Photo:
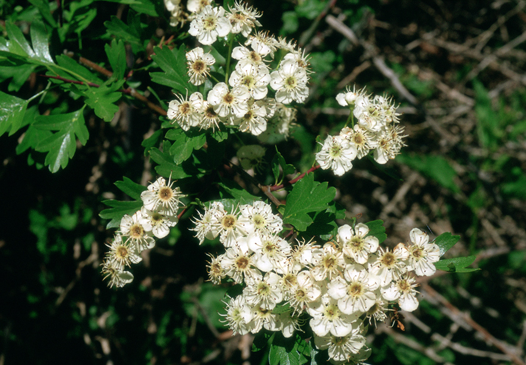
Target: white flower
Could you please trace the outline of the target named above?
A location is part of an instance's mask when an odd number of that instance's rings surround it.
[[[296,275],[296,285],[290,288],[288,295],[288,301],[290,305],[294,310],[295,314],[297,312],[301,313],[306,306],[312,303],[320,298],[321,293],[321,289],[319,285],[315,283],[308,271],[303,271]]]
[[[321,281],[327,278],[330,280],[334,277],[339,275],[341,270],[345,267],[345,263],[344,258],[341,252],[336,249],[331,243],[326,243],[323,247],[323,253],[320,259],[317,258],[311,261],[311,264],[315,265],[311,270],[311,274],[316,281]]]
[[[232,26],[232,33],[236,34],[241,32],[244,37],[248,37],[252,30],[256,26],[262,26],[256,18],[261,17],[261,14],[256,10],[249,6],[239,2],[240,1],[236,1],[234,8],[230,8],[230,12],[227,16]]]
[[[376,300],[374,305],[366,312],[366,316],[369,320],[370,325],[373,320],[376,327],[376,322],[384,322],[387,317],[386,312],[388,311],[387,302],[381,297],[381,293],[377,291]]]
[[[378,256],[375,262],[370,267],[371,272],[380,278],[380,285],[384,287],[390,284],[394,280],[398,280],[401,276],[401,275],[407,271],[404,261],[408,258],[408,253],[403,245],[398,245],[393,252],[390,252],[388,248],[384,251],[383,247],[378,249]]]
[[[187,195],[181,194],[179,187],[172,188],[173,182],[170,180],[166,185],[166,181],[163,177],[159,177],[156,181],[148,186],[147,190],[141,193],[141,198],[145,208],[151,211],[155,211],[163,215],[172,216],[176,215],[180,205],[184,205],[179,199]]]
[[[118,287],[122,287],[128,283],[132,282],[134,277],[130,272],[126,271],[118,270],[113,264],[113,263],[105,259],[102,264],[102,274],[104,279],[109,278],[108,286],[111,287],[115,286]]]
[[[358,264],[364,264],[367,262],[369,253],[373,253],[377,250],[379,243],[378,239],[373,236],[367,236],[369,229],[365,224],[359,223],[355,227],[354,231],[349,225],[345,225],[338,228],[338,241],[345,255],[354,259]]]
[[[336,176],[341,176],[352,168],[352,161],[357,157],[357,150],[355,146],[350,144],[348,140],[340,136],[328,136],[324,143],[321,151],[316,154],[316,160],[320,165],[322,169],[327,169],[331,168]]]
[[[224,270],[225,274],[233,279],[235,283],[242,283],[244,279],[249,282],[261,276],[261,274],[258,269],[253,268],[254,265],[252,257],[248,250],[241,246],[237,245],[227,249],[222,259],[221,263]]]
[[[277,323],[282,333],[285,338],[290,338],[295,330],[300,330],[299,317],[293,317],[291,311],[288,311],[277,315]]]
[[[292,261],[295,267],[298,271],[307,266],[317,262],[321,262],[324,252],[320,246],[313,244],[316,243],[311,240],[309,242],[301,241],[297,240],[297,244],[294,249],[292,255]]]
[[[337,301],[325,295],[321,297],[321,299],[308,307],[309,314],[313,317],[309,322],[312,329],[315,334],[322,337],[327,335],[329,333],[334,336],[343,337],[349,335],[353,330],[353,322],[357,320],[357,316],[344,314],[338,309]]]
[[[297,50],[299,51],[293,51],[284,56],[283,60],[291,60],[297,63],[298,66],[304,69],[307,73],[311,73],[311,72],[308,67],[310,65],[309,60],[309,56],[305,54],[305,51]]]
[[[268,204],[262,201],[256,201],[252,204],[248,204],[240,206],[241,216],[238,221],[244,228],[247,233],[255,232],[256,231],[262,233],[277,233],[281,232],[283,223],[282,219],[278,216],[272,213],[272,207]]]
[[[277,303],[281,302],[283,298],[283,294],[280,285],[278,285],[280,278],[276,273],[269,272],[261,279],[257,278],[248,284],[243,291],[247,303],[252,306],[259,306],[264,309],[271,310],[275,307]]]
[[[225,83],[217,83],[213,89],[209,91],[208,98],[208,102],[214,107],[214,111],[221,117],[226,117],[230,114],[233,114],[239,118],[244,116],[247,112],[249,108],[247,102],[250,97],[250,92],[246,86],[239,86],[230,91]]]
[[[251,309],[247,304],[244,296],[240,295],[235,298],[230,298],[230,300],[227,304],[227,312],[225,316],[225,321],[233,332],[233,334],[246,335],[250,330],[249,324],[251,320],[253,315]]]
[[[137,263],[143,260],[136,252],[135,248],[130,246],[130,241],[123,242],[120,234],[116,234],[111,244],[106,244],[110,249],[110,251],[106,253],[106,261],[117,270],[123,271],[126,266],[131,266],[131,263]]]
[[[285,261],[291,250],[290,244],[278,236],[270,234],[264,234],[260,235],[256,231],[247,237],[249,247],[254,253],[254,262],[256,267],[261,270],[267,272],[272,270],[281,271],[281,266],[285,264]]]
[[[348,361],[349,357],[354,354],[357,354],[361,348],[365,345],[365,337],[359,334],[362,328],[356,321],[353,325],[353,329],[351,333],[346,336],[340,337],[330,335],[321,337],[315,335],[314,340],[316,347],[321,350],[328,349],[329,358],[336,361]]]
[[[235,47],[232,52],[232,58],[233,58],[239,61],[236,67],[243,67],[249,64],[257,66],[264,65],[265,58],[271,50],[269,48],[264,46],[260,43],[256,43],[252,47],[251,46],[252,50],[242,46]]]
[[[357,123],[353,129],[346,127],[341,130],[340,135],[349,140],[350,144],[354,146],[357,150],[357,158],[362,158],[367,155],[372,148],[376,147],[376,142],[372,138],[371,134],[366,130],[361,127]]]
[[[277,71],[272,72],[271,76],[270,84],[273,89],[276,90],[276,100],[281,103],[288,104],[294,101],[301,103],[305,101],[309,93],[309,89],[306,85],[308,80],[306,70],[299,66],[298,63],[292,60],[284,60]]]
[[[167,236],[170,232],[170,228],[175,226],[178,222],[178,218],[174,215],[170,215],[162,214],[158,212],[148,210],[143,206],[141,210],[143,215],[143,221],[140,221],[143,225],[145,220],[152,228],[152,232],[155,237],[159,238],[163,238]]]
[[[417,285],[414,278],[409,276],[406,274],[398,280],[394,282],[389,286],[381,289],[382,296],[387,300],[392,301],[398,300],[401,309],[409,312],[413,311],[418,307],[419,303],[416,297],[417,292],[415,288]]]
[[[338,308],[345,314],[361,313],[365,312],[374,305],[376,298],[374,291],[378,288],[378,283],[374,281],[374,278],[370,277],[368,272],[364,268],[357,265],[348,265],[344,273],[345,280],[338,276],[327,285],[329,295],[338,301]]]
[[[193,13],[199,13],[208,5],[210,5],[211,1],[209,0],[188,0],[187,7],[188,11],[192,12]]]
[[[216,127],[219,128],[219,123],[221,120],[220,116],[216,112],[213,105],[212,105],[207,101],[203,101],[202,108],[202,112],[200,124],[200,129],[210,129],[211,127],[214,132]]]
[[[413,244],[407,247],[408,255],[408,270],[414,270],[417,275],[422,276],[430,276],[434,274],[436,270],[436,268],[433,263],[439,261],[440,257],[440,251],[438,246],[433,243],[429,243],[429,236],[424,232],[417,228],[413,228],[410,233],[410,239]]]
[[[141,211],[138,211],[131,216],[125,214],[122,219],[120,225],[120,233],[124,236],[128,236],[128,239],[125,241],[131,241],[137,251],[140,252],[146,249],[150,249],[154,247],[155,243],[154,238],[150,235],[148,233],[152,228],[148,222],[144,220]]]
[[[205,45],[212,45],[217,39],[217,37],[223,37],[229,34],[232,28],[230,22],[224,15],[225,11],[223,7],[212,8],[212,6],[208,5],[204,7],[204,8],[190,24],[189,34],[196,36],[199,42]]]
[[[207,264],[207,271],[209,275],[209,278],[211,282],[217,285],[221,284],[221,280],[226,277],[226,274],[223,269],[222,262],[224,255],[220,255],[217,257],[213,257],[213,256],[209,254],[210,259],[211,259]]]
[[[210,70],[210,66],[214,64],[215,60],[213,56],[209,53],[205,54],[202,48],[196,46],[196,48],[186,53],[187,62],[188,68],[188,74],[190,77],[190,82],[197,86],[203,84],[209,74]]]
[[[195,224],[195,228],[189,230],[197,232],[196,235],[200,242],[200,246],[203,243],[205,238],[212,240],[216,238],[219,233],[218,229],[214,229],[214,225],[216,228],[219,224],[219,219],[223,216],[225,212],[222,204],[218,202],[215,202],[210,205],[210,208],[205,207],[205,211],[203,214],[198,211],[199,218],[192,218],[192,222]]]
[[[236,68],[231,74],[229,78],[229,84],[234,88],[241,86],[247,87],[250,93],[250,96],[257,100],[265,98],[268,92],[267,86],[270,81],[270,76],[268,68],[266,65],[262,65],[256,66],[251,64],[247,64],[243,66],[237,66]]]
[[[270,331],[280,331],[282,326],[277,315],[272,313],[272,311],[258,306],[252,308],[252,320],[250,323],[250,332],[254,333],[258,333],[262,328],[264,328]]]
[[[245,114],[241,117],[233,117],[233,124],[238,125],[240,130],[243,132],[249,132],[254,135],[259,135],[265,131],[267,127],[266,112],[265,108],[256,103],[252,101],[247,104],[248,105],[248,109]]]
[[[199,92],[194,92],[187,101],[181,94],[176,94],[176,99],[169,102],[167,116],[170,120],[177,121],[181,128],[186,131],[193,126],[198,126],[202,118],[201,113],[203,102],[203,97]]]
[[[237,208],[233,206],[231,214],[224,211],[217,210],[217,214],[216,219],[214,219],[212,231],[215,235],[220,234],[220,242],[226,247],[231,247],[235,245],[237,240],[243,236],[246,236],[246,233],[244,229],[240,224],[238,219],[239,215]]]
[[[278,43],[274,37],[267,32],[261,31],[253,36],[251,34],[245,43],[245,45],[251,45],[252,49],[258,52],[258,53],[267,55],[268,53],[273,58],[278,45]]]
[[[356,91],[355,86],[353,86],[352,90],[348,87],[347,87],[345,92],[343,93],[339,93],[336,97],[337,102],[343,107],[348,106],[353,106],[358,97],[364,94],[364,90],[360,90]]]

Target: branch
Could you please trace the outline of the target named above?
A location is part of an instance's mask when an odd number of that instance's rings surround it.
[[[302,179],[305,175],[314,171],[321,167],[320,165],[316,165],[304,173],[300,175],[294,179],[283,184],[279,185],[274,185],[270,187],[269,188],[270,191],[274,191],[279,190],[283,188],[287,185],[289,185],[293,184]]]

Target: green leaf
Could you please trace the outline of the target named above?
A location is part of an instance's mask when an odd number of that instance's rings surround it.
[[[410,155],[403,154],[397,156],[396,160],[406,165],[415,170],[421,172],[437,182],[444,187],[455,193],[461,192],[455,181],[457,175],[455,170],[450,165],[447,160],[440,156],[422,155],[418,155],[414,154]]]
[[[315,212],[322,211],[328,208],[330,203],[334,198],[337,190],[333,187],[328,188],[328,182],[323,183],[315,182],[313,174],[308,174],[303,179],[296,183],[288,197],[284,215],[284,223],[292,225],[300,231],[305,231],[313,221],[309,214]]]
[[[388,237],[385,233],[385,228],[383,225],[384,222],[381,220],[376,220],[366,223],[365,223],[369,228],[370,232],[366,235],[369,236],[373,236],[379,239],[379,243],[381,243]]]
[[[16,132],[21,128],[25,113],[26,109],[27,109],[28,101],[16,97],[12,95],[6,94],[0,91],[0,136],[8,131],[10,136]]]
[[[126,66],[126,52],[124,42],[120,40],[113,39],[111,45],[107,44],[105,46],[105,51],[107,56],[113,72],[113,76],[118,80],[122,79],[124,77]]]
[[[461,236],[455,235],[450,234],[452,233],[446,232],[437,237],[434,241],[435,244],[437,244],[440,250],[440,255],[441,257],[452,247],[459,241],[460,237]]]
[[[138,0],[134,2],[136,3],[130,5],[131,8],[139,13],[143,13],[152,16],[157,17],[159,16],[155,8],[155,5],[149,0]]]
[[[50,3],[48,1],[42,0],[29,0],[29,2],[37,8],[42,16],[53,28],[57,28],[57,24],[53,17],[51,13],[50,7]]]
[[[49,45],[48,45],[50,33],[45,28],[44,24],[40,20],[36,20],[31,23],[30,31],[32,44],[35,54],[35,58],[37,58],[41,61],[45,63],[49,63],[53,64],[54,62],[49,52]]]
[[[166,138],[174,140],[173,144],[170,149],[170,153],[173,157],[175,163],[179,164],[189,159],[193,151],[201,149],[206,142],[206,134],[192,131],[186,132],[182,130],[171,130],[167,133]]]
[[[476,257],[475,255],[465,257],[460,257],[448,259],[444,259],[434,263],[435,267],[439,270],[447,271],[448,272],[452,272],[463,273],[476,271],[481,269],[475,268],[466,268],[470,265],[475,261]]]
[[[229,198],[231,197],[237,200],[242,204],[251,203],[258,200],[262,200],[260,198],[251,194],[247,191],[239,186],[236,182],[232,181],[233,180],[222,179],[222,182],[218,184],[219,189],[221,198]]]
[[[132,198],[136,200],[140,200],[141,198],[141,193],[148,189],[144,186],[136,183],[130,179],[126,177],[123,177],[123,181],[119,181],[115,182],[115,185],[122,191]]]
[[[276,145],[276,154],[273,159],[271,163],[272,169],[275,179],[275,184],[278,185],[282,182],[284,177],[287,175],[294,173],[295,169],[294,165],[288,164],[287,164],[285,160],[278,150]],[[280,166],[283,172],[283,175],[281,179],[279,179],[280,173]]]
[[[187,73],[186,56],[186,51],[185,46],[183,43],[178,49],[174,47],[171,51],[167,46],[163,48],[155,47],[154,52],[151,57],[164,72],[154,72],[150,73],[153,82],[173,88],[177,92],[184,94],[188,91],[190,93],[197,91],[197,88],[189,82],[189,78]]]
[[[91,87],[84,93],[88,97],[84,102],[91,107],[94,111],[96,115],[105,121],[110,122],[118,111],[119,107],[117,105],[113,104],[120,99],[122,93],[116,92],[111,92],[109,88],[105,86],[101,86],[100,88]]]
[[[112,208],[106,209],[100,212],[99,216],[104,219],[111,219],[111,221],[107,224],[106,229],[114,228],[119,228],[121,219],[125,214],[132,215],[137,211],[140,210],[143,205],[142,200],[136,201],[124,201],[110,200],[106,200],[102,202],[102,203]]]
[[[70,160],[74,156],[76,149],[76,137],[82,145],[86,145],[89,135],[88,131],[85,125],[83,108],[73,113],[47,116],[38,116],[33,126],[38,129],[57,132],[44,139],[36,146],[36,150],[40,152],[47,152],[45,160],[45,165],[49,167],[49,170],[53,173],[57,172],[61,167],[65,168]]]
[[[141,41],[139,34],[134,27],[130,27],[121,20],[114,16],[112,16],[110,21],[106,21],[104,24],[107,29],[107,32],[129,43],[137,49],[137,51],[144,51],[144,47]]]
[[[252,352],[258,352],[272,343],[275,336],[275,333],[273,333],[264,329],[262,329],[255,335],[252,346]]]
[[[28,129],[26,131],[22,140],[16,148],[16,153],[20,154],[30,148],[35,149],[39,143],[47,138],[52,135],[52,132],[47,130],[41,130],[35,127],[34,123],[39,115],[38,111],[38,107],[36,105],[27,109],[24,116],[24,123],[26,122],[30,124]]]
[[[25,38],[21,30],[15,25],[10,21],[6,21],[5,24],[7,33],[9,37],[9,50],[13,53],[20,56],[30,58],[34,58],[35,54],[31,48],[28,42]]]
[[[270,346],[269,357],[269,365],[301,365],[308,362],[308,359],[304,355],[310,356],[312,347],[301,336],[297,334],[291,338],[287,339],[284,338],[278,334],[274,339]]]
[[[145,148],[144,153],[145,156],[149,154],[151,148],[157,146],[161,143],[163,137],[163,133],[162,129],[160,129],[156,131],[149,137],[142,142],[141,145]]]
[[[161,175],[165,177],[171,176],[173,180],[187,178],[193,175],[186,173],[182,165],[178,165],[173,162],[173,157],[169,153],[165,153],[161,152],[158,148],[152,147],[150,151],[150,155],[152,159],[160,166],[155,167],[156,172]],[[166,150],[166,147],[171,148],[170,144],[166,140],[163,146],[163,150]]]
[[[87,80],[90,82],[98,84],[103,84],[103,81],[85,67],[81,65],[77,62],[71,58],[65,55],[61,55],[56,57],[57,64],[68,71],[66,73],[58,71],[61,75],[68,78],[72,78],[79,81],[83,81]]]
[[[0,81],[3,81],[12,78],[12,79],[8,86],[8,92],[17,92],[23,85],[28,79],[31,74],[39,66],[32,64],[28,64],[20,62],[16,64],[6,64],[6,66],[0,66]]]

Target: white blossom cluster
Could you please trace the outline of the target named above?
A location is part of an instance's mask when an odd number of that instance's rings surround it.
[[[281,331],[285,337],[289,337],[307,321],[314,334],[314,343],[321,350],[327,349],[332,363],[349,362],[358,363],[367,359],[369,351],[365,345],[364,321],[385,321],[389,306],[398,305],[402,310],[414,311],[418,306],[415,275],[432,275],[436,270],[433,263],[439,260],[439,247],[430,241],[427,234],[416,228],[410,232],[410,245],[400,243],[393,251],[380,247],[377,237],[370,235],[366,224],[357,224],[354,228],[348,225],[339,227],[336,239],[321,246],[311,241],[291,244],[279,236],[282,230],[283,220],[272,212],[271,206],[261,201],[257,201],[252,204],[243,205],[228,212],[220,202],[214,202],[194,219],[196,236],[201,241],[218,238],[227,251],[210,260],[207,267],[210,281],[216,284],[227,281],[245,285],[242,294],[228,300],[225,317],[225,321],[235,334],[257,333],[263,328],[272,331]]]
[[[321,151],[316,154],[316,159],[322,169],[332,169],[337,176],[341,176],[352,168],[352,161],[356,158],[360,159],[367,155],[372,150],[376,162],[384,164],[390,159],[394,159],[404,145],[403,138],[404,127],[399,126],[399,115],[392,99],[384,96],[377,96],[367,95],[364,89],[358,90],[347,88],[346,92],[337,94],[336,99],[341,106],[349,107],[352,113],[353,127],[344,127],[337,136],[328,136],[322,146]],[[353,124],[356,117],[357,123]]]
[[[133,275],[126,268],[142,260],[140,253],[155,246],[155,238],[164,238],[169,234],[170,228],[175,226],[178,222],[177,214],[181,203],[180,198],[184,197],[179,188],[173,186],[173,182],[169,180],[168,185],[163,177],[159,177],[155,182],[149,185],[147,189],[140,194],[144,205],[131,216],[125,214],[121,221],[119,230],[115,235],[111,244],[107,245],[109,249],[102,264],[102,273],[105,278],[109,278],[108,286],[122,287],[133,280]]]
[[[257,19],[261,16],[258,11],[238,1],[228,12],[223,7],[207,5],[201,7],[194,15],[190,25],[189,34],[195,37],[205,48],[226,36],[231,47],[226,56],[226,68],[214,68],[216,61],[213,55],[200,46],[186,52],[188,72],[191,84],[198,86],[210,81],[213,86],[208,92],[206,99],[202,93],[196,92],[188,96],[178,95],[169,104],[167,115],[170,120],[178,123],[183,130],[188,130],[193,126],[201,129],[219,128],[220,123],[225,126],[247,132],[257,136],[266,131],[268,121],[274,117],[273,129],[287,136],[290,123],[295,119],[295,111],[283,111],[290,109],[285,106],[293,102],[301,103],[305,101],[310,91],[307,86],[309,71],[308,56],[292,42],[288,42],[282,38],[276,38],[264,31],[256,31],[256,27],[261,25]],[[216,75],[224,74],[224,81],[220,81],[209,74],[213,69]],[[244,42],[232,48],[234,39]],[[274,56],[278,53],[282,59],[274,61]],[[275,64],[275,69],[269,65]]]

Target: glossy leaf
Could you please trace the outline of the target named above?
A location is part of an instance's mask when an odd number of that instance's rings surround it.
[[[446,232],[437,237],[434,241],[434,243],[438,245],[440,249],[440,256],[442,256],[452,247],[459,241],[460,237],[461,236],[455,235],[450,234],[452,233]]]
[[[119,181],[115,182],[115,185],[122,191],[132,198],[138,201],[141,197],[141,193],[146,190],[147,190],[147,187],[143,185],[135,183],[135,182],[130,179],[126,177],[123,177],[123,181]]]
[[[300,231],[305,231],[309,225],[313,224],[313,220],[309,214],[325,210],[329,207],[329,203],[333,200],[336,194],[336,189],[333,187],[328,188],[328,182],[320,183],[314,180],[313,174],[308,174],[301,180],[294,185],[293,189],[287,198],[287,202],[283,219],[285,224],[290,224]]]
[[[472,256],[452,258],[450,259],[444,259],[434,263],[435,267],[439,270],[447,271],[448,272],[452,272],[463,273],[476,271],[481,269],[475,268],[466,268],[470,265],[475,261],[476,257],[477,256],[473,255]]]
[[[0,136],[7,132],[11,135],[15,133],[21,127],[24,117],[25,113],[28,103],[28,101],[16,97],[12,95],[6,94],[0,91]]]

